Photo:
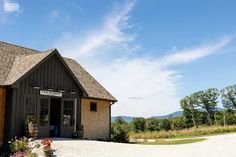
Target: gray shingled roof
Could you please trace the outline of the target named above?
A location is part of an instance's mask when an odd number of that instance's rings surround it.
[[[4,83],[4,85],[10,85],[14,83],[15,82],[29,71],[40,62],[47,56],[52,52],[50,51],[48,52],[44,52],[35,54],[20,56],[16,56],[9,71]]]
[[[116,99],[97,81],[79,64],[75,60],[66,58],[64,58],[65,61],[72,71],[76,77],[82,85],[85,90],[88,94],[88,96],[94,98],[98,98],[112,100],[116,101]]]
[[[11,44],[3,42],[0,42],[0,85],[4,86],[5,85],[11,85],[25,74],[31,69],[39,63],[50,54],[54,51],[53,50],[43,51],[43,52]],[[90,75],[81,65],[74,60],[73,59],[63,58],[66,63],[80,83],[85,90],[88,95],[88,97],[93,98],[104,99],[106,100],[117,101],[109,92]]]

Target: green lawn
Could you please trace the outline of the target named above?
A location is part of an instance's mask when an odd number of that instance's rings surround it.
[[[199,142],[206,140],[206,138],[197,138],[193,139],[188,139],[172,140],[159,140],[155,142],[136,142],[133,144],[137,144],[152,145],[172,145],[185,144]]]

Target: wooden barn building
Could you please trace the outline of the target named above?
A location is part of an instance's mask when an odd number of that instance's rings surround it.
[[[83,139],[110,139],[111,107],[117,100],[78,63],[75,60],[67,58],[63,58],[56,49],[44,51],[39,51],[11,44],[3,42],[0,42],[0,144],[1,144],[16,136],[21,137],[25,135],[25,123],[27,116],[32,115],[36,116],[38,127],[38,138],[49,137],[63,137],[68,138],[72,137],[72,133],[80,128],[83,128]]]

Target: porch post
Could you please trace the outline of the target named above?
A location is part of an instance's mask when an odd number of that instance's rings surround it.
[[[75,115],[75,119],[74,128],[74,132],[76,132],[76,128],[77,120],[77,99],[76,97],[74,103],[75,101],[75,112],[74,110]]]

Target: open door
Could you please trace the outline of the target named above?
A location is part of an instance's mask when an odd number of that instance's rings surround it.
[[[62,99],[61,112],[61,137],[72,137],[72,134],[74,129],[75,117],[74,112],[75,108],[74,101],[73,99]]]
[[[50,105],[50,123],[49,127],[50,131],[50,137],[60,137],[60,133],[61,121],[61,99],[59,98],[51,98]]]
[[[38,108],[38,115],[37,113],[38,117],[38,125],[39,133],[38,137],[40,138],[41,137],[49,137],[49,121],[50,105],[50,99],[46,97],[42,97],[39,99]]]

